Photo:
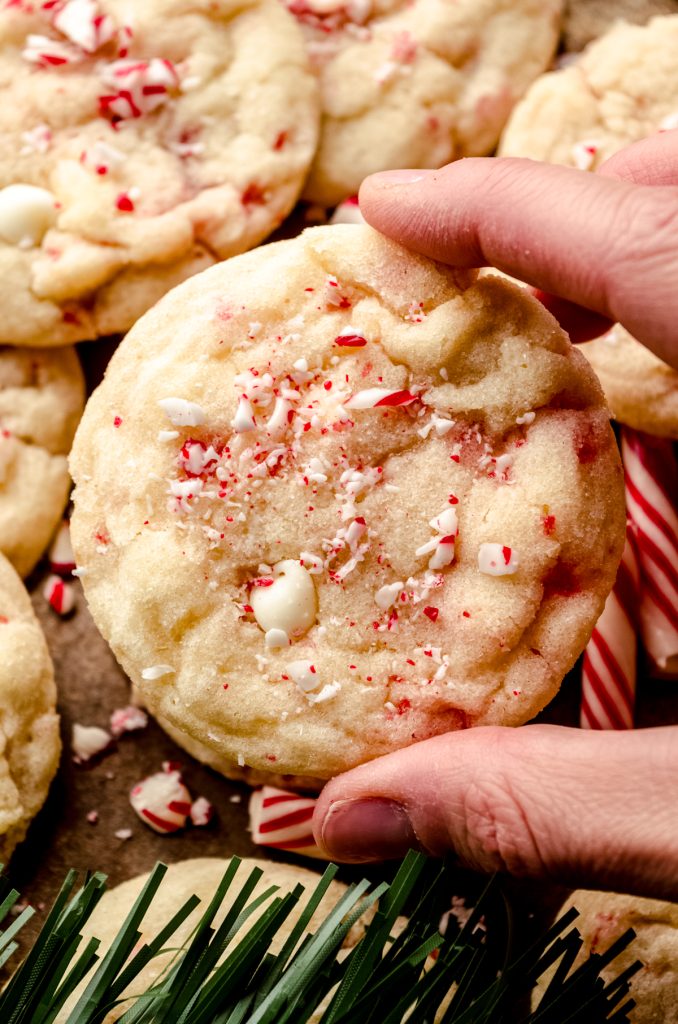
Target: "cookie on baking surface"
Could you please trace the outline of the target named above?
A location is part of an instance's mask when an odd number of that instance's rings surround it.
[[[0,860],[6,863],[14,848],[24,837],[28,826],[43,804],[58,765],[60,751],[59,720],[55,710],[56,696],[53,668],[43,633],[35,617],[29,597],[21,581],[7,560],[0,554]]]
[[[68,498],[71,484],[66,458],[84,405],[84,382],[76,351],[69,347],[52,351],[0,347],[0,550],[23,576],[29,573],[45,549],[61,517]]]
[[[602,954],[631,927],[636,933],[633,943],[618,955],[610,967],[602,971],[602,978],[608,983],[639,959],[643,967],[631,977],[629,995],[636,1003],[629,1016],[633,1024],[678,1024],[678,904],[607,892],[577,890],[570,895],[558,913],[559,918],[573,906],[580,913],[573,923],[584,939],[582,950],[572,969],[578,967],[592,954]],[[537,1007],[545,988],[554,972],[550,971],[541,977],[533,996],[533,1008]]]
[[[508,283],[444,267],[414,256],[365,227],[345,225],[316,229],[222,264],[177,289],[136,325],[113,357],[106,378],[88,405],[74,448],[72,468],[76,482],[73,540],[94,619],[151,710],[172,727],[173,737],[210,750],[209,763],[225,773],[234,767],[325,778],[379,754],[441,732],[476,724],[525,722],[547,703],[585,644],[615,575],[625,532],[620,464],[602,393],[590,368],[540,303]]]
[[[619,24],[586,50],[579,60],[538,80],[515,110],[502,138],[499,155],[525,157],[593,170],[620,149],[659,130],[678,127],[678,78],[675,59],[678,52],[678,14],[653,20],[646,26]],[[598,374],[616,419],[633,427],[657,435],[678,438],[678,372],[658,359],[619,326],[608,335],[581,347]]]
[[[616,22],[621,20],[639,24],[645,23],[654,16],[678,13],[678,0],[567,0],[563,24],[563,40],[566,51],[578,52],[595,39],[602,35]]]
[[[296,201],[315,149],[318,129],[318,88],[310,71],[299,27],[276,0],[195,0],[189,6],[179,0],[47,0],[2,0],[0,7],[0,72],[4,90],[0,121],[0,278],[6,343],[48,346],[124,331],[165,292],[186,277],[222,258],[255,246],[281,222]]]
[[[154,958],[139,974],[131,986],[128,995],[129,1000],[150,987],[168,967],[175,949],[187,942],[213,897],[229,865],[229,860],[204,857],[184,860],[170,865],[157,893],[147,910],[140,927],[143,941],[148,942],[155,937],[185,902],[195,895],[201,900],[200,904],[187,918],[172,936],[171,950]],[[318,874],[301,867],[254,858],[243,858],[233,883],[226,893],[221,907],[215,917],[215,927],[220,925],[252,870],[259,867],[264,873],[250,895],[250,900],[259,897],[272,886],[278,886],[277,896],[284,896],[300,884],[307,890],[300,904],[312,893],[321,878]],[[92,937],[100,938],[102,954],[107,952],[150,875],[144,874],[128,880],[106,892],[82,931],[85,942]],[[346,891],[346,884],[333,880],[307,925],[307,932],[314,933]],[[290,916],[282,925],[271,945],[272,952],[278,953],[289,937],[300,913],[294,909]],[[343,949],[348,950],[355,946],[365,929],[359,922],[351,928],[343,942]],[[84,987],[82,984],[57,1017],[57,1024],[66,1021]],[[104,1019],[105,1024],[119,1019],[131,1007],[129,1001],[110,1012]],[[248,920],[246,928],[250,928],[270,905],[269,899]],[[311,1021],[318,1021],[320,1014],[315,1013]]]
[[[311,60],[319,76],[323,116],[320,146],[304,194],[310,201],[332,207],[357,190],[365,175],[396,167],[438,167],[457,157],[488,154],[494,147],[511,109],[532,81],[546,69],[557,45],[562,0],[366,0],[283,0],[304,28]]]

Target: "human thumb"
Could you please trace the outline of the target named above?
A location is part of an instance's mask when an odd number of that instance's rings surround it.
[[[618,890],[677,900],[678,896],[678,728],[606,733],[532,724],[518,729],[484,727],[438,736],[363,765],[329,782],[320,796],[313,821],[317,844],[334,860],[360,862],[400,857],[412,846],[436,856],[452,850],[465,867],[483,871],[505,871],[519,876],[550,877],[566,884]]]

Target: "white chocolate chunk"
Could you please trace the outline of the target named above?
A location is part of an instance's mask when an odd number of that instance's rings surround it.
[[[22,248],[29,248],[39,245],[48,229],[55,224],[57,217],[57,208],[55,196],[46,189],[26,184],[12,184],[0,190],[0,238],[7,243]]]
[[[298,660],[290,663],[287,668],[287,672],[298,688],[305,694],[318,688],[320,684],[320,681],[313,665],[310,661],[304,660]]]
[[[264,587],[254,586],[250,599],[256,621],[266,633],[273,630],[284,631],[288,637],[297,638],[305,634],[315,622],[317,610],[317,598],[311,574],[295,560],[290,559],[278,563],[273,570],[274,581],[271,585]]]
[[[197,404],[182,398],[170,397],[159,401],[158,404],[163,410],[171,422],[176,426],[198,426],[205,423],[206,417],[203,409]]]
[[[142,679],[147,680],[156,680],[166,675],[174,673],[175,669],[171,666],[166,664],[160,664],[158,665],[148,667],[142,670]]]
[[[394,583],[383,586],[375,593],[375,602],[381,610],[385,611],[396,603],[404,587],[403,583],[399,581]]]
[[[478,567],[481,572],[488,575],[497,576],[512,575],[517,571],[519,564],[517,553],[511,547],[495,543],[482,543],[478,552]]]
[[[268,649],[275,649],[289,646],[290,641],[287,633],[283,630],[277,628],[273,628],[266,631],[265,638],[265,644]]]

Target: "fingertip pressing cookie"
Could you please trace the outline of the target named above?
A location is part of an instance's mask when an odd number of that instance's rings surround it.
[[[323,115],[320,145],[303,195],[311,202],[333,207],[356,191],[368,173],[399,167],[438,167],[458,157],[490,153],[513,106],[528,86],[548,65],[557,44],[562,0],[457,0],[453,3],[442,0],[284,0],[304,30],[311,61],[319,77]]]
[[[34,349],[18,349],[0,346],[0,550],[24,577],[30,572],[47,546],[61,518],[71,487],[67,457],[84,404],[84,381],[77,354],[71,347],[50,351]]]
[[[318,228],[218,266],[177,289],[136,325],[113,357],[105,380],[89,402],[71,457],[76,485],[72,541],[94,619],[148,706],[177,738],[219,770],[324,778],[398,747],[438,733],[477,724],[525,722],[546,704],[587,641],[614,578],[625,537],[620,463],[602,394],[591,369],[540,303],[507,282],[445,267],[412,255],[363,225]]]
[[[276,0],[255,0],[243,5],[231,0],[198,0],[188,6],[176,0],[149,0],[133,6],[123,0],[64,0],[56,4],[17,0],[0,10],[0,74],[6,83],[0,123],[6,156],[0,159],[0,270],[4,339],[8,344],[52,346],[124,331],[167,290],[213,262],[256,245],[280,223],[295,203],[315,151],[318,128],[318,95],[297,24]]]
[[[24,837],[29,824],[44,803],[51,781],[57,770],[60,752],[59,720],[55,710],[56,696],[53,667],[42,631],[35,617],[29,597],[21,581],[7,560],[0,554],[0,709],[2,713],[0,731],[0,860],[6,863],[15,847]]]
[[[532,158],[593,171],[623,147],[661,130],[678,126],[678,79],[675,68],[678,45],[678,14],[654,19],[645,27],[620,23],[588,48],[577,61],[536,81],[511,116],[500,145],[500,155]],[[581,347],[599,377],[615,417],[623,423],[649,433],[678,438],[678,372],[658,359],[619,325],[608,334]]]

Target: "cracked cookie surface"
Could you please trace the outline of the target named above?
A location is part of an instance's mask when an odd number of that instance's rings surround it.
[[[678,45],[678,14],[654,19],[646,26],[619,24],[590,46],[577,61],[536,81],[515,110],[502,137],[499,155],[531,158],[593,171],[623,147],[660,131],[678,127],[678,79],[675,68]],[[615,417],[623,423],[649,433],[678,439],[678,372],[657,358],[619,325],[605,336],[580,346],[598,374]]]
[[[557,45],[562,0],[413,0],[284,0],[304,30],[311,60],[320,80],[323,119],[320,144],[304,194],[312,202],[331,206],[356,193],[363,179],[372,172],[399,167],[438,167],[458,157],[490,153],[510,112],[531,82],[547,67]]]
[[[325,778],[382,753],[444,731],[485,723],[522,724],[547,703],[587,641],[614,578],[625,533],[620,463],[602,394],[588,365],[540,303],[505,281],[443,267],[410,254],[365,226],[319,228],[228,262],[179,287],[136,325],[113,357],[105,381],[89,402],[71,457],[76,487],[72,535],[88,602],[97,624],[152,712],[215,767]]]
[[[84,383],[79,361],[74,349],[70,347],[51,351],[0,347],[0,550],[23,576],[28,575],[47,546],[66,505],[71,486],[67,457],[84,404]]]
[[[0,258],[5,340],[8,344],[50,346],[124,331],[169,288],[214,262],[256,245],[280,223],[295,203],[317,144],[318,92],[295,20],[274,0],[194,0],[189,5],[178,0],[61,0],[57,3],[14,0],[0,10],[0,74],[4,100],[0,114],[0,139],[5,157],[0,164]]]
[[[0,857],[6,863],[16,845],[24,838],[28,825],[44,803],[51,781],[57,770],[60,751],[59,720],[55,710],[56,696],[53,668],[44,637],[23,584],[8,561],[0,554]]]

